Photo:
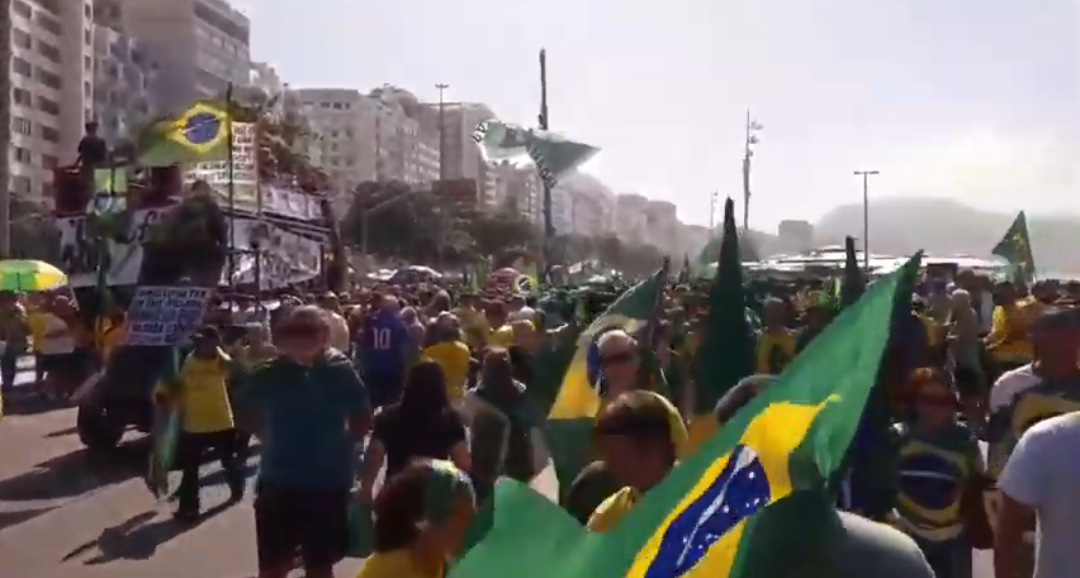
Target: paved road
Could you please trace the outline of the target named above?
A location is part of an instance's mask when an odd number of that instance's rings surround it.
[[[253,518],[250,500],[224,510],[220,509],[228,494],[217,464],[206,465],[203,505],[212,512],[197,526],[186,529],[171,521],[169,505],[155,502],[139,477],[145,469],[146,440],[129,439],[113,457],[92,459],[83,451],[73,429],[75,410],[64,409],[19,415],[20,404],[11,399],[15,415],[8,415],[0,427],[0,559],[5,576],[26,578],[144,578],[148,576],[190,576],[202,578],[245,578],[256,576]],[[535,484],[544,494],[553,495],[558,487],[549,468]],[[976,578],[992,578],[987,555],[976,558]],[[363,562],[349,559],[340,565],[338,576],[353,576]],[[25,411],[42,409],[22,404]]]

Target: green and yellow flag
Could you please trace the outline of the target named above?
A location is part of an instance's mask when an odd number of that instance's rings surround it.
[[[755,370],[755,337],[747,318],[734,205],[733,199],[728,198],[725,203],[722,240],[719,249],[717,274],[709,293],[704,336],[695,357],[693,368],[694,394],[694,415],[690,417],[689,442],[690,452],[699,447],[716,433],[718,428],[713,413],[715,405],[723,395],[743,378],[753,374]]]
[[[583,331],[578,339],[575,352],[548,413],[544,428],[544,434],[561,488],[566,490],[580,471],[591,462],[593,457],[592,436],[593,423],[602,406],[602,399],[598,384],[591,379],[589,368],[589,350],[594,349],[600,336],[613,329],[621,329],[631,334],[647,326],[655,317],[655,310],[664,287],[666,274],[661,270],[628,290],[613,303]]]
[[[227,102],[199,101],[176,117],[158,121],[147,128],[139,138],[138,149],[138,163],[144,166],[168,166],[176,164],[216,161],[227,159],[230,147],[229,139],[232,134]]]
[[[813,532],[816,519],[793,519],[786,523],[761,524],[777,504],[801,492],[821,492],[828,477],[839,467],[852,440],[885,353],[895,301],[908,298],[921,261],[917,255],[899,271],[874,284],[859,302],[844,312],[797,358],[780,379],[742,410],[696,454],[680,464],[661,484],[646,494],[609,533],[599,534],[572,527],[553,505],[549,507],[520,485],[505,482],[496,492],[498,518],[489,534],[458,563],[449,578],[498,578],[511,572],[518,578],[747,578],[779,574],[762,572],[762,567],[775,567],[776,556],[749,557],[748,550],[769,551],[768,544],[787,540],[787,534]],[[519,507],[528,515],[517,521],[513,507]],[[801,569],[788,568],[792,576]]]
[[[1010,263],[1012,271],[1012,282],[1029,284],[1035,280],[1036,270],[1026,219],[1025,213],[1021,210],[1003,237],[992,250],[992,254],[1002,257]]]

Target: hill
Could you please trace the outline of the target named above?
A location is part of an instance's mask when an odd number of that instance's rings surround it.
[[[963,254],[986,257],[1010,225],[1016,215],[979,210],[949,199],[923,198],[895,198],[876,200],[870,206],[870,237],[872,252],[897,255],[909,254],[921,248],[932,254],[944,255]],[[1080,271],[1080,252],[1076,249],[1080,236],[1080,216],[1044,216],[1028,214],[1028,225],[1037,266],[1044,271]],[[815,224],[815,245],[842,244],[845,234],[861,238],[863,230],[863,212],[860,203],[833,208]]]

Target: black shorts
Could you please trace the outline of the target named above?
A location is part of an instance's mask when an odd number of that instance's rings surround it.
[[[76,351],[70,353],[56,354],[42,354],[40,359],[41,367],[41,371],[53,374],[58,377],[63,377],[71,379],[77,378],[83,367],[84,357],[80,352]]]
[[[350,490],[316,490],[281,487],[261,480],[256,485],[255,512],[256,534],[259,570],[276,570],[286,564],[291,565],[299,553],[306,569],[331,568],[344,558],[349,542],[347,511],[350,501]]]

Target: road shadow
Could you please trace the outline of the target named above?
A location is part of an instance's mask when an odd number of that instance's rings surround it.
[[[58,506],[11,512],[0,512],[0,533],[6,529],[29,521],[37,517],[48,513],[58,508]]]
[[[126,481],[141,475],[146,471],[148,444],[140,440],[134,440],[108,452],[92,452],[84,448],[37,464],[29,471],[0,481],[0,501],[15,502],[72,498],[108,486]]]
[[[69,409],[72,405],[66,402],[52,400],[35,390],[24,387],[18,387],[13,390],[4,392],[4,415],[9,416],[31,416]]]
[[[225,502],[206,510],[194,522],[181,522],[168,517],[152,523],[147,523],[157,516],[155,512],[144,512],[114,527],[106,528],[96,540],[80,546],[64,556],[63,561],[69,561],[92,550],[97,549],[98,553],[83,563],[87,566],[103,565],[118,560],[147,560],[152,558],[159,547],[192,530],[233,506],[233,502]]]
[[[55,431],[46,434],[45,438],[57,438],[70,436],[78,433],[78,428],[74,426]]]

